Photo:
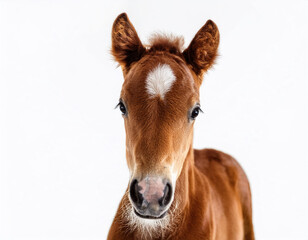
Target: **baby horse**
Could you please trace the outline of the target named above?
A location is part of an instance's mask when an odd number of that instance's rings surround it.
[[[135,29],[124,12],[115,19],[112,30],[112,54],[123,70],[124,80],[118,106],[123,115],[126,134],[126,157],[130,175],[128,187],[121,201],[108,235],[108,240],[155,239],[212,240],[254,240],[254,234],[252,220],[252,208],[250,188],[248,180],[243,170],[234,158],[222,152],[211,149],[196,150],[192,147],[194,122],[200,112],[199,91],[204,73],[212,66],[216,57],[219,43],[219,31],[214,22],[210,20],[199,30],[188,47],[183,51],[183,39],[178,37],[157,35],[152,38],[149,46],[144,46],[141,42]]]

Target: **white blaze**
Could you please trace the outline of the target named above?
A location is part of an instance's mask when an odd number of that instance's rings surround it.
[[[148,93],[151,97],[153,97],[157,95],[160,95],[163,100],[165,95],[168,92],[172,86],[173,82],[177,79],[176,78],[170,66],[166,64],[160,64],[152,70],[148,75],[146,81],[146,89]]]

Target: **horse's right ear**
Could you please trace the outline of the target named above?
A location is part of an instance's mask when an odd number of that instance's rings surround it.
[[[114,22],[112,30],[112,54],[117,62],[120,64],[125,75],[129,70],[132,63],[138,61],[146,51],[145,47],[142,44],[132,23],[130,22],[126,13],[123,13],[118,16]]]

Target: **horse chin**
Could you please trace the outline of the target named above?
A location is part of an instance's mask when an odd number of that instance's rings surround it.
[[[136,230],[141,237],[140,239],[146,239],[161,238],[164,233],[169,230],[170,224],[170,214],[168,214],[168,211],[164,212],[163,214],[158,217],[154,217],[146,215],[142,215],[137,212],[133,207],[130,212],[129,221],[129,225],[131,230]]]
[[[123,212],[122,213],[123,219],[125,219],[126,225],[130,231],[137,231],[140,235],[142,240],[143,239],[161,238],[166,234],[174,229],[178,225],[180,218],[179,219],[180,214],[177,210],[177,206],[178,206],[177,202],[176,202],[165,210],[159,217],[150,217],[139,214],[135,208],[130,202],[127,197],[127,200],[122,207]]]

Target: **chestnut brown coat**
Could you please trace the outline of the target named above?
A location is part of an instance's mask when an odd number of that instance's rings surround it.
[[[112,30],[112,54],[123,70],[124,82],[121,93],[119,107],[123,114],[126,133],[126,155],[130,176],[129,184],[120,204],[109,232],[108,240],[156,239],[211,240],[254,240],[254,234],[252,220],[252,207],[249,183],[245,173],[236,160],[229,155],[213,149],[194,150],[192,146],[194,121],[200,111],[199,90],[204,74],[213,64],[215,60],[219,43],[219,31],[214,22],[210,20],[199,30],[188,47],[184,51],[182,38],[170,36],[156,35],[151,39],[149,46],[144,46],[141,42],[136,31],[124,12],[116,18]]]

